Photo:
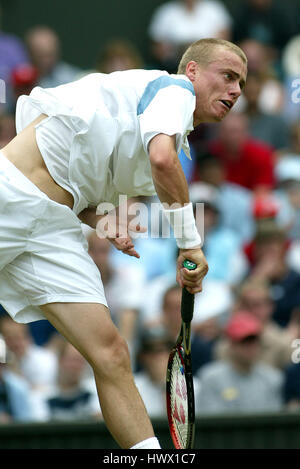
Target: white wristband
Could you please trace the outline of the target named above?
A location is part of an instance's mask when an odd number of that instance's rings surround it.
[[[194,216],[192,202],[176,209],[166,209],[162,203],[163,212],[167,218],[174,232],[174,236],[177,242],[177,246],[181,249],[189,249],[201,245],[201,238],[197,229]]]

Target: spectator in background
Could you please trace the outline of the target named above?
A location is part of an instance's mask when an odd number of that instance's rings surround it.
[[[249,133],[251,137],[257,140],[260,140],[277,150],[281,150],[286,149],[289,145],[288,127],[285,120],[281,115],[269,114],[265,113],[262,109],[259,100],[263,85],[263,80],[258,73],[248,73],[247,80],[244,91],[244,95],[246,102],[245,112],[248,117],[249,127]]]
[[[177,67],[178,59],[188,45],[193,42],[202,38],[209,37],[220,38],[230,40],[231,32],[231,18],[223,3],[216,0],[181,0],[168,2],[158,7],[154,12],[149,29],[149,35],[152,42],[151,50],[155,63],[156,67],[166,70],[170,73],[176,73]]]
[[[290,268],[300,273],[300,245],[299,238],[300,222],[298,214],[300,203],[299,199],[300,195],[300,166],[296,163],[288,158],[282,158],[275,168],[275,173],[277,184],[276,190],[271,193],[265,193],[257,194],[253,199],[252,209],[256,230],[267,221],[272,223],[276,226],[281,227],[286,236],[288,245],[287,254],[287,263]],[[249,256],[253,245],[252,241],[244,247]]]
[[[101,73],[111,73],[117,71],[136,69],[144,68],[143,65],[143,60],[138,51],[136,47],[130,41],[123,39],[115,39],[110,41],[101,48],[98,58],[96,66],[96,70]]]
[[[30,389],[24,378],[9,370],[6,364],[0,363],[0,424],[22,421],[29,421],[34,419],[33,411],[30,396]]]
[[[262,83],[259,98],[259,104],[262,112],[269,114],[276,114],[283,111],[284,101],[284,88],[281,82],[280,75],[276,68],[274,61],[274,55],[268,46],[264,42],[251,38],[245,38],[240,44],[240,46],[247,56],[249,65],[248,68],[249,73],[257,74],[260,78]],[[243,111],[243,103],[239,102],[239,109]]]
[[[22,376],[27,382],[33,390],[41,390],[48,389],[55,381],[57,369],[57,361],[55,353],[33,344],[26,324],[21,324],[14,321],[7,315],[0,317],[0,331],[6,343],[9,354],[8,364],[10,370]]]
[[[299,162],[300,160],[300,120],[295,122],[290,126],[290,134],[289,136],[290,138],[288,147],[285,152],[282,152],[282,157],[288,158],[292,158]]]
[[[39,25],[34,27],[27,31],[25,38],[26,43],[32,64],[37,69],[39,77],[38,84],[44,88],[49,88],[61,85],[73,81],[78,78],[81,71],[76,67],[61,60],[61,47],[59,38],[55,31],[48,27]]]
[[[239,237],[230,228],[222,226],[221,221],[218,192],[216,188],[210,185],[203,183],[196,183],[190,186],[190,199],[196,209],[196,203],[204,203],[204,219],[201,217],[196,217],[196,224],[198,221],[198,230],[201,234],[204,228],[204,240],[203,249],[209,266],[209,270],[205,280],[215,280],[224,282],[230,285],[234,285],[240,282],[246,272],[243,258],[240,258],[240,249],[241,245]]]
[[[248,257],[250,268],[250,277],[260,282],[266,282],[270,284],[272,298],[274,302],[273,320],[281,327],[287,327],[291,320],[298,322],[298,315],[297,310],[300,304],[300,274],[292,269],[287,262],[287,255],[289,244],[285,231],[278,226],[274,220],[267,220],[259,224],[253,242],[245,247],[245,251]]]
[[[239,42],[246,38],[252,38],[268,44],[274,48],[276,52],[280,53],[289,39],[295,32],[294,26],[291,15],[291,10],[289,13],[288,5],[280,0],[248,0],[241,2],[237,2],[238,7],[233,14],[234,19],[233,36],[234,41]]]
[[[275,412],[282,408],[282,394],[283,376],[281,371],[259,362],[261,332],[262,326],[259,320],[248,313],[241,312],[232,316],[226,325],[225,332],[230,344],[228,358],[227,360],[214,362],[205,366],[199,373],[200,385],[200,392],[196,397],[196,413],[200,415],[227,414],[239,414],[265,412]]]
[[[56,381],[48,392],[40,393],[43,403],[43,405],[40,416],[40,420],[62,420],[66,421],[80,419],[98,418],[102,415],[99,411],[99,405],[95,382],[94,380],[86,381],[83,380],[84,373],[87,363],[81,354],[70,344],[63,341],[59,354],[58,372]]]
[[[143,369],[134,375],[135,383],[140,393],[146,407],[149,417],[166,417],[166,376],[168,359],[173,343],[166,330],[160,327],[153,327],[146,330],[142,333],[138,356],[138,360]]]
[[[16,131],[15,122],[14,116],[10,114],[2,114],[4,115],[0,115],[0,149],[5,147],[16,135]]]
[[[283,369],[290,363],[291,357],[291,345],[294,339],[300,336],[300,327],[291,324],[289,329],[283,330],[272,320],[272,316],[274,308],[274,302],[271,296],[270,288],[268,284],[255,280],[247,279],[239,288],[237,294],[236,302],[233,308],[234,312],[245,311],[255,317],[262,323],[261,343],[260,353],[259,357],[262,362],[276,368]],[[225,337],[216,344],[215,355],[219,359],[227,358],[230,346],[229,340]]]
[[[249,136],[249,124],[247,116],[242,113],[232,113],[225,118],[221,123],[219,129],[219,137],[208,145],[209,152],[216,157],[220,159],[224,167],[226,181],[240,185],[250,190],[258,192],[270,191],[273,187],[274,183],[273,164],[273,153],[271,148],[265,144],[254,139]]]
[[[233,183],[225,181],[225,169],[220,159],[207,152],[198,156],[196,169],[193,176],[194,183],[190,186],[193,191],[192,187],[197,187],[197,181],[213,186],[217,189],[217,200],[220,213],[220,223],[224,228],[231,229],[239,239],[241,244],[252,239],[254,232],[254,223],[252,211],[253,194],[250,190]]]
[[[277,184],[276,196],[279,203],[278,223],[286,229],[289,239],[297,242],[300,238],[300,147],[299,149],[299,153],[288,153],[281,158],[277,163],[275,167],[275,173]],[[300,129],[300,125],[298,123],[298,133]]]

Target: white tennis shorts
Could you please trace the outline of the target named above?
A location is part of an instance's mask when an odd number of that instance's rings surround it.
[[[0,302],[15,321],[25,323],[45,318],[39,305],[57,302],[92,303],[100,303],[107,306],[104,290],[99,271],[88,253],[88,245],[82,231],[80,221],[70,208],[52,201],[29,180],[0,152]]]

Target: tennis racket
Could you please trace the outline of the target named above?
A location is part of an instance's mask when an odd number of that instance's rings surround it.
[[[182,291],[181,310],[181,314],[182,320],[180,333],[169,357],[167,370],[166,387],[167,412],[170,431],[173,442],[176,449],[192,449],[194,443],[195,421],[194,392],[191,356],[191,322],[193,317],[194,301],[194,295],[189,293],[184,287]],[[195,270],[198,265],[186,259],[182,265],[189,270]]]

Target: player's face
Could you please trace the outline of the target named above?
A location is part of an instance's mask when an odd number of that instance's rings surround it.
[[[194,126],[204,122],[217,122],[222,120],[228,113],[239,97],[245,84],[247,72],[247,67],[240,57],[233,52],[225,49],[220,49],[214,61],[204,67],[195,64],[193,73],[190,78],[193,83],[196,95],[196,108],[194,114]]]

